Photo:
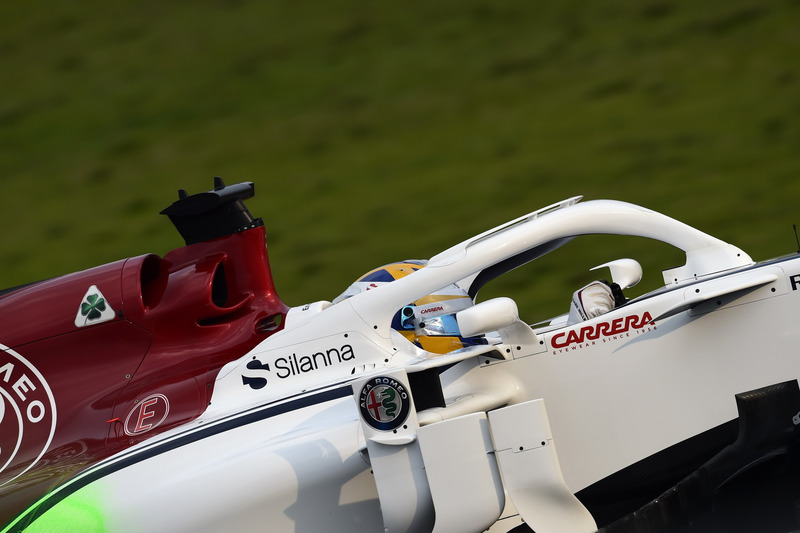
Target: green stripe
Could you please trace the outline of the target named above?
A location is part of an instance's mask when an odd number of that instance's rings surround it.
[[[28,533],[74,533],[78,532],[93,533],[111,533],[106,525],[103,510],[104,499],[101,487],[97,484],[86,486],[62,500],[58,504],[42,515],[37,517],[33,523],[26,526],[25,517],[37,516],[25,513],[5,528],[2,533],[13,531],[24,531]],[[41,501],[31,507],[36,507]]]

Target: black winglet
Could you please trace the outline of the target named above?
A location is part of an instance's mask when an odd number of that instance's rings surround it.
[[[242,201],[254,197],[254,185],[251,181],[225,186],[221,178],[215,177],[213,190],[192,195],[188,195],[184,190],[179,190],[179,200],[160,212],[168,216],[185,241],[187,245],[222,237],[264,225],[261,218],[254,219]]]

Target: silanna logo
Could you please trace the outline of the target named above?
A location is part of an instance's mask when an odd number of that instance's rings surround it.
[[[648,311],[641,315],[631,315],[610,321],[606,321],[559,333],[553,336],[551,343],[554,349],[573,349],[588,344],[593,344],[602,338],[603,342],[630,335],[632,331],[641,333],[657,327],[651,324],[654,320]]]
[[[0,474],[8,469],[11,477],[0,483],[8,482],[23,474],[39,461],[51,443],[56,428],[56,404],[51,389],[41,373],[28,361],[18,353],[0,344]],[[0,475],[0,480],[5,476]]]
[[[370,380],[363,385],[359,395],[359,404],[361,415],[365,422],[377,430],[386,431],[394,430],[404,423],[410,413],[410,397],[404,384],[396,379],[388,377],[377,377]]]
[[[246,364],[247,372],[242,374],[242,383],[257,391],[267,385],[269,376],[273,375],[279,379],[283,379],[312,372],[355,359],[354,351],[351,345],[346,344],[339,348],[330,348],[307,355],[298,355],[294,353],[288,356],[282,356],[275,359],[272,363],[264,363],[255,357]]]

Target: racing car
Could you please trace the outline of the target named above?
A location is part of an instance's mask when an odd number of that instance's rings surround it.
[[[0,522],[3,532],[385,531],[390,532],[789,531],[797,528],[800,493],[797,430],[800,406],[797,309],[800,305],[800,258],[796,253],[756,264],[743,250],[660,213],[622,201],[570,198],[497,226],[426,259],[404,259],[369,270],[333,299],[288,306],[277,295],[268,260],[264,225],[244,204],[256,191],[252,182],[227,185],[217,177],[212,190],[195,194],[179,191],[179,199],[164,209],[186,244],[162,256],[148,254],[0,292]],[[486,285],[517,268],[531,269],[569,242],[606,234],[639,236],[679,249],[684,264],[664,269],[657,289],[634,295],[644,271],[636,257],[613,257],[586,271],[594,278],[565,297],[564,313],[534,322],[522,316],[512,296],[481,296]]]

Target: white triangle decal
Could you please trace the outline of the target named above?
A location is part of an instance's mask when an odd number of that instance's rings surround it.
[[[85,294],[79,307],[75,320],[75,327],[81,327],[109,321],[115,318],[116,313],[107,301],[97,286],[92,285]]]

